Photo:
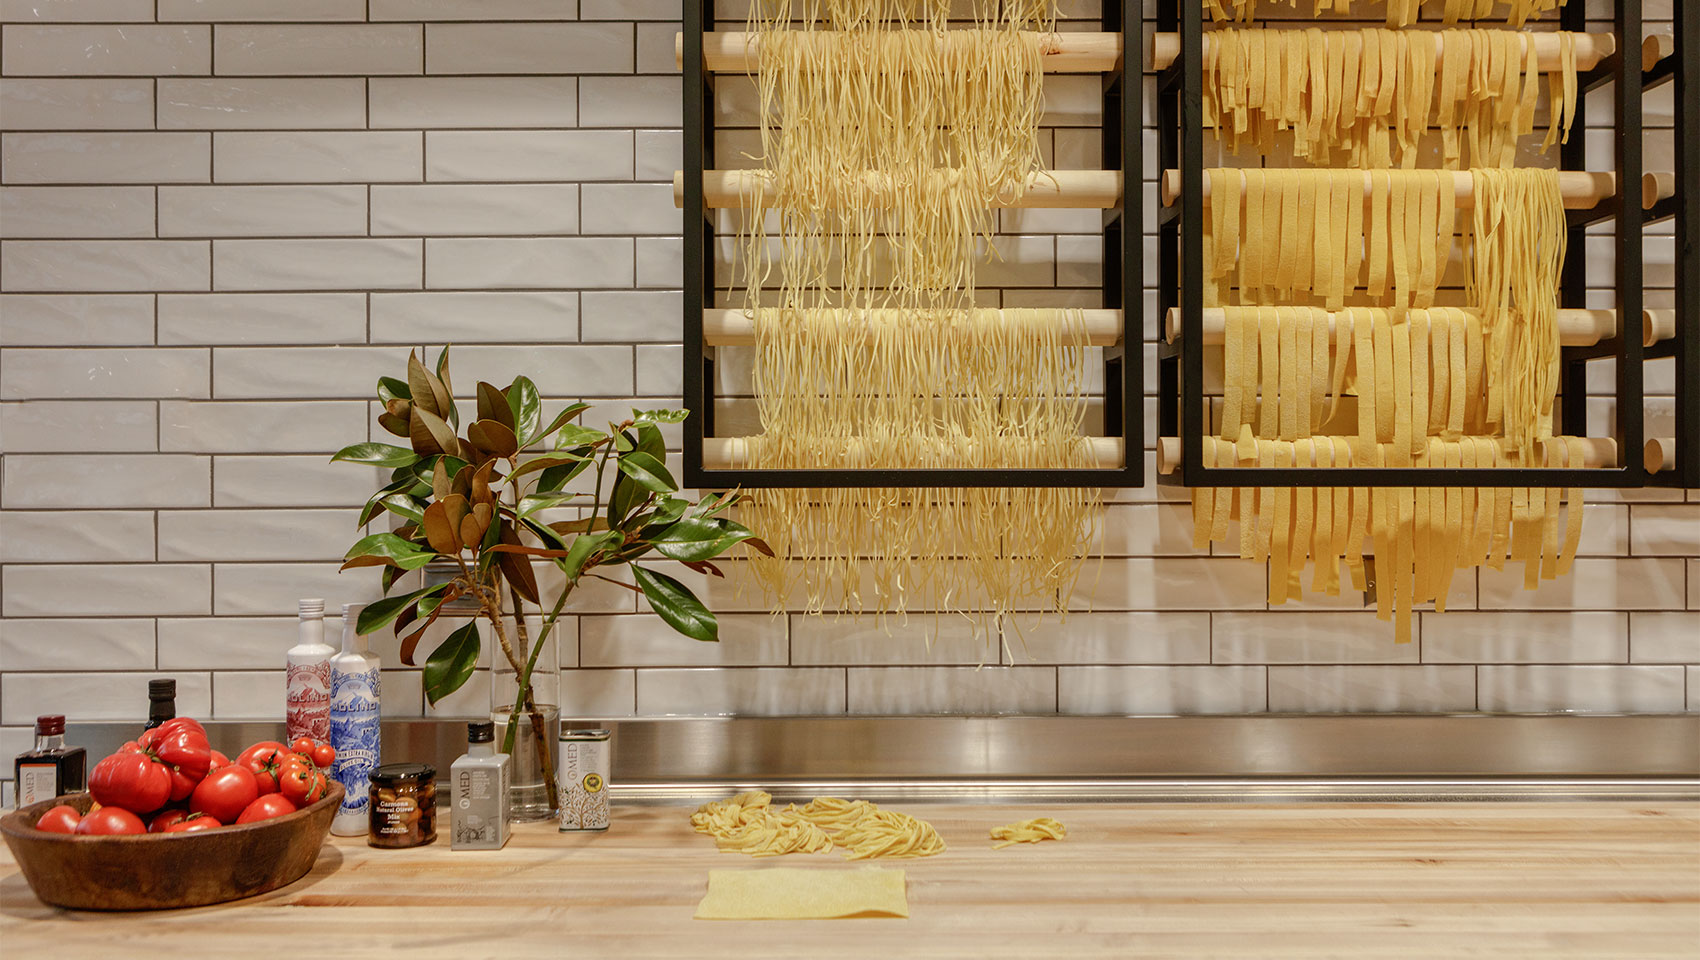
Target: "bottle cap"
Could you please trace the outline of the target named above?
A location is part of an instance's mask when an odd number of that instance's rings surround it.
[[[62,735],[65,730],[65,715],[42,715],[37,718],[35,732],[38,736],[45,736]]]
[[[305,618],[322,617],[325,609],[325,601],[321,598],[308,598],[298,600],[298,609],[300,617]]]
[[[471,721],[467,725],[469,743],[485,743],[492,742],[494,725],[492,721]]]
[[[360,614],[367,605],[364,603],[347,603],[342,605],[342,618],[345,623],[356,623]]]
[[[176,683],[174,679],[151,679],[148,684],[148,693],[150,700],[157,700],[174,699],[176,692]]]

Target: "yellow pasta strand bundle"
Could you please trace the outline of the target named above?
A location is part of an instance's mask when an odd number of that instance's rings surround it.
[[[1501,428],[1519,460],[1533,452],[1535,442],[1551,437],[1551,417],[1558,380],[1559,348],[1557,324],[1557,293],[1567,246],[1567,227],[1556,171],[1539,169],[1471,170],[1474,195],[1473,223],[1467,239],[1466,286],[1468,300],[1480,311],[1486,344],[1489,389],[1487,425]]]
[[[1204,441],[1203,460],[1214,467],[1417,467],[1446,470],[1533,465],[1584,466],[1584,443],[1578,438],[1540,438],[1528,456],[1507,437],[1487,435],[1490,406],[1501,392],[1483,376],[1487,337],[1480,315],[1452,307],[1401,312],[1353,307],[1334,314],[1309,307],[1232,307],[1225,310],[1223,393],[1219,429]],[[1341,590],[1340,563],[1345,560],[1354,590],[1366,587],[1363,544],[1370,541],[1376,559],[1378,616],[1395,621],[1395,640],[1409,640],[1412,608],[1431,601],[1442,611],[1455,570],[1523,562],[1526,587],[1569,570],[1580,537],[1582,492],[1520,488],[1263,488],[1199,488],[1193,491],[1194,547],[1229,541],[1229,524],[1238,520],[1240,556],[1269,564],[1268,600],[1272,605],[1302,597],[1301,575],[1307,563],[1316,566],[1310,590],[1336,596]],[[1561,507],[1567,511],[1562,534],[1557,521]],[[1339,433],[1355,423],[1356,434]]]
[[[791,803],[782,809],[774,809],[769,793],[753,791],[703,805],[690,819],[694,830],[713,837],[721,850],[763,857],[795,853],[822,853],[836,846],[847,850],[846,860],[885,858],[906,859],[935,855],[944,851],[945,844],[930,824],[899,812],[882,809],[866,801],[848,801],[836,798],[817,798],[801,807]]]
[[[1096,466],[1082,440],[1085,413],[1083,323],[1078,311],[991,311],[902,313],[877,320],[849,311],[758,311],[754,384],[764,432],[750,441],[750,460],[770,466],[814,469]],[[996,613],[1020,606],[1061,607],[1098,538],[1098,491],[1066,488],[759,489],[744,506],[744,520],[764,532],[776,555],[750,554],[753,574],[777,597],[802,598],[803,609],[901,614],[919,604],[947,604],[946,609],[974,610],[985,627]]]
[[[761,3],[750,24],[762,37],[756,81],[761,105],[761,173],[743,211],[741,234],[745,305],[756,326],[754,388],[762,430],[743,450],[747,467],[816,469],[1085,467],[1095,465],[1083,440],[1085,343],[1078,310],[974,310],[976,270],[994,251],[995,203],[1018,198],[1033,176],[1042,176],[1037,120],[1042,107],[1041,46],[1056,17],[1050,0],[973,4],[974,29],[943,31],[952,5],[944,0],[809,0],[797,22],[789,4]],[[1097,532],[1098,493],[1089,489],[774,489],[749,493],[742,520],[762,530],[775,555],[749,554],[756,579],[780,607],[801,593],[806,610],[903,614],[914,603],[972,614],[983,627],[1012,608],[1063,609]]]
[[[1359,293],[1392,307],[1432,307],[1451,255],[1456,207],[1454,177],[1450,172],[1431,170],[1316,170],[1215,168],[1207,170],[1210,204],[1206,250],[1206,306],[1312,300],[1332,310],[1340,310],[1347,299]]]
[[[1314,28],[1218,30],[1212,33],[1204,65],[1204,119],[1231,150],[1247,144],[1260,153],[1273,152],[1290,133],[1293,156],[1326,166],[1343,157],[1350,166],[1414,168],[1424,148],[1423,139],[1433,125],[1441,130],[1443,167],[1458,168],[1465,143],[1473,166],[1510,167],[1515,162],[1518,137],[1533,132],[1538,93],[1543,82],[1549,83],[1549,126],[1541,151],[1569,135],[1577,99],[1574,34],[1560,33],[1561,68],[1546,76],[1538,68],[1532,37],[1506,30],[1401,31],[1380,29],[1327,30]]]
[[[1567,0],[1439,0],[1444,3],[1443,22],[1449,24],[1465,19],[1481,19],[1491,16],[1497,6],[1507,6],[1507,21],[1517,27],[1564,6]],[[1204,0],[1208,12],[1217,20],[1250,20],[1258,16],[1259,0]],[[1395,28],[1410,26],[1419,19],[1422,0],[1373,0],[1386,6],[1387,26]],[[1307,0],[1311,5],[1310,15],[1315,17],[1327,12],[1349,14],[1354,11],[1354,0]],[[1284,5],[1295,10],[1301,9],[1301,0],[1264,0],[1271,5]],[[1357,0],[1357,7],[1369,6],[1369,0]]]
[[[1065,825],[1053,818],[1042,817],[1022,821],[994,828],[990,832],[990,839],[1003,841],[994,845],[993,849],[1001,849],[1019,843],[1036,843],[1046,840],[1061,840],[1068,834]]]
[[[771,796],[764,792],[754,791],[703,805],[691,818],[692,828],[713,838],[722,852],[740,852],[756,857],[768,857],[800,852],[816,853],[829,851],[834,846],[831,838],[818,826],[792,810],[776,811],[771,806]]]

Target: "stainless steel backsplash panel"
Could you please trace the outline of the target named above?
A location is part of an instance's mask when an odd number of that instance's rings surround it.
[[[860,717],[676,718],[566,722],[567,726],[606,726],[613,730],[613,786],[619,799],[684,802],[756,786],[785,798],[848,791],[865,798],[986,800],[1043,799],[1243,800],[1545,797],[1557,799],[1700,796],[1700,715],[1570,716],[1257,715],[1205,717]],[[393,719],[384,721],[384,759],[432,762],[442,771],[465,750],[464,720]],[[207,725],[215,746],[230,753],[255,740],[280,737],[281,723],[214,723]],[[136,734],[139,724],[74,724],[68,736],[98,757]]]

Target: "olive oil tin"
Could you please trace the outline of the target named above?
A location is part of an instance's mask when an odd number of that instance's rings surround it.
[[[611,764],[609,730],[567,730],[563,729],[559,741],[561,802],[559,831],[606,830],[609,825],[608,787]]]

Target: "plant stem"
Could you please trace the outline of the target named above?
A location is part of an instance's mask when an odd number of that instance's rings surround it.
[[[510,581],[509,594],[516,620],[516,630],[521,643],[530,647],[530,653],[523,667],[514,661],[518,689],[516,702],[510,715],[504,742],[505,752],[512,753],[517,727],[515,720],[523,709],[528,715],[534,731],[535,747],[548,794],[550,810],[559,809],[559,798],[553,763],[553,745],[547,742],[545,718],[536,705],[531,679],[538,656],[549,638],[547,629],[541,632],[535,644],[528,642],[522,602]],[[558,616],[559,603],[553,616]],[[563,590],[562,601],[566,594]]]

